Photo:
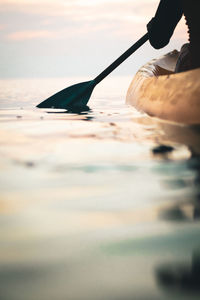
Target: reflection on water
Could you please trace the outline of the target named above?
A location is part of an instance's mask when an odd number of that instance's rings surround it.
[[[167,291],[174,289],[174,290],[178,290],[180,292],[186,292],[189,294],[196,294],[200,295],[200,250],[197,251],[193,253],[191,260],[191,263],[187,263],[187,265],[185,262],[177,264],[178,263],[172,263],[171,266],[169,262],[168,264],[158,267],[156,274],[158,281],[162,288],[169,290]]]
[[[0,174],[1,195],[0,200],[0,291],[2,300],[44,300],[48,299],[104,300],[139,299],[143,300],[188,299],[199,299],[200,273],[199,269],[200,245],[199,231],[200,227],[200,131],[198,126],[189,127],[166,123],[151,119],[124,104],[125,95],[130,79],[125,77],[108,80],[96,90],[90,102],[88,112],[68,112],[64,110],[36,109],[35,105],[65,86],[74,83],[74,79],[67,79],[19,80],[1,81],[0,140],[1,145]]]
[[[200,161],[200,157],[196,156],[194,157],[191,152],[191,158],[188,160],[186,162],[188,170],[192,170],[193,174],[193,178],[189,177],[183,178],[171,178],[164,181],[164,186],[170,189],[175,190],[192,189],[192,196],[186,198],[180,202],[175,201],[175,203],[170,207],[166,209],[160,211],[160,216],[166,220],[175,221],[197,221],[200,217],[200,165],[199,167]]]

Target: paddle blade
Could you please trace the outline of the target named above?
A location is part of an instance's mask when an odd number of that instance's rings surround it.
[[[51,108],[70,109],[76,107],[85,107],[88,102],[95,86],[97,84],[92,80],[90,81],[84,82],[73,85],[60,91],[54,95],[37,105],[38,108]]]

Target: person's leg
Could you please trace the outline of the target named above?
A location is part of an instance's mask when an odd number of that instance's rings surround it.
[[[190,44],[188,43],[186,44],[184,44],[181,49],[179,54],[178,59],[176,64],[175,73],[178,73],[190,70],[192,68],[191,64],[190,49]]]

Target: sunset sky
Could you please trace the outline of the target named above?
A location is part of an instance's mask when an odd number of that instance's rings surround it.
[[[146,25],[153,16],[159,1],[157,0],[0,0],[0,78],[52,77],[75,76],[95,76],[100,72],[146,32]],[[180,48],[181,44],[187,41],[187,32],[183,19],[177,28],[170,45],[161,50],[154,50],[148,43],[119,68],[114,75],[124,75],[133,74],[140,65],[151,59],[176,48]]]

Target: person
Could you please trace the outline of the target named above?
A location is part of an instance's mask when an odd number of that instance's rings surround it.
[[[189,43],[183,45],[180,52],[176,67],[175,72],[181,72],[200,67],[200,0],[161,0],[158,7],[155,15],[147,25],[147,29],[148,31],[150,44],[156,49],[162,48],[168,44],[178,23],[183,15],[185,16],[187,26],[188,26],[189,39]]]

